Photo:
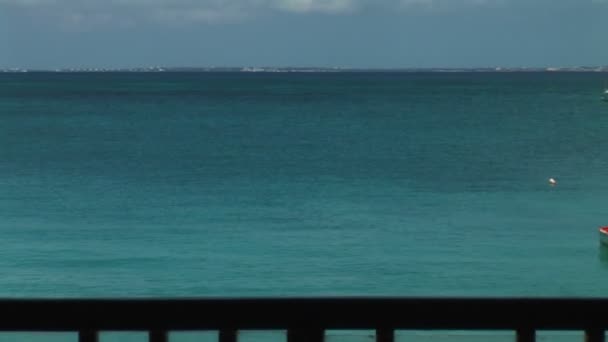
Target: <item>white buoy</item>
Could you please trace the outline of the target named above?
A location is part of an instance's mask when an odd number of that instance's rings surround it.
[[[553,178],[549,178],[549,180],[548,180],[550,185],[555,186],[557,183],[555,179]]]

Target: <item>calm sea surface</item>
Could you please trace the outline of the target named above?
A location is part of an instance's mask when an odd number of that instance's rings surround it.
[[[606,296],[608,292],[608,253],[599,247],[598,227],[608,224],[608,103],[599,100],[608,74],[592,73],[397,73],[259,74],[233,73],[85,74],[0,74],[0,297],[160,297],[368,295],[424,296]],[[557,187],[548,186],[548,177],[557,179]]]

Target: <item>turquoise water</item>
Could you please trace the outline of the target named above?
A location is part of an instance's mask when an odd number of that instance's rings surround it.
[[[463,332],[451,331],[438,331],[434,332],[422,331],[396,331],[395,338],[397,342],[515,342],[515,333],[502,331]],[[21,341],[26,342],[77,342],[77,335],[68,333],[46,333],[34,334],[12,333],[1,333],[0,341],[5,342]],[[345,332],[340,331],[327,331],[325,337],[326,342],[374,342],[374,331],[366,331]],[[238,336],[239,342],[286,342],[285,331],[241,331]],[[537,333],[537,342],[581,342],[584,338],[582,332],[554,331],[541,331]],[[171,342],[217,342],[217,332],[173,332],[168,335]],[[147,342],[147,332],[102,332],[100,336],[100,342]]]
[[[591,73],[462,73],[248,74],[240,73],[84,74],[0,74],[0,297],[137,297],[375,295],[418,296],[603,296],[607,293],[608,253],[599,247],[597,228],[608,223],[608,104],[599,100],[607,74]],[[557,187],[548,186],[548,177],[557,178]]]

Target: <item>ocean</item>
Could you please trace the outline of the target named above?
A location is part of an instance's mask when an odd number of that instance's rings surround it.
[[[602,297],[607,294],[608,252],[599,245],[598,228],[608,224],[608,103],[599,100],[608,75],[599,73],[360,73],[0,73],[0,298],[377,296]],[[555,178],[558,184],[552,187],[547,179]]]

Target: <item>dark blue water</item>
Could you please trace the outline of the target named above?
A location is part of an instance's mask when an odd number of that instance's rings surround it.
[[[599,100],[608,75],[599,73],[429,73],[246,74],[242,73],[78,74],[0,74],[0,282],[0,297],[247,296],[323,295],[476,296],[604,296],[607,292],[608,256],[599,246],[597,228],[608,223],[608,104]],[[548,177],[557,179],[557,187],[548,186]]]

